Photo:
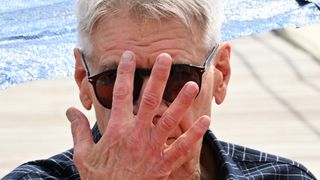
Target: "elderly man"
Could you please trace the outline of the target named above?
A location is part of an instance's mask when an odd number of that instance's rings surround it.
[[[96,124],[91,131],[87,118],[75,108],[67,109],[67,116],[71,124],[74,148],[45,160],[35,161],[23,164],[8,175],[4,179],[106,179],[247,179],[283,179],[316,179],[310,172],[298,163],[282,158],[232,144],[219,141],[209,129],[212,99],[219,105],[224,100],[230,75],[230,43],[218,43],[220,26],[222,20],[221,5],[218,0],[78,0],[77,7],[79,48],[75,48],[74,53],[76,64],[75,79],[79,88],[81,102],[86,109],[90,110],[93,105],[96,115]]]

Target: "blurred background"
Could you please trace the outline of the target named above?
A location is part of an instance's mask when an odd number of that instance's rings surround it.
[[[233,46],[232,63],[232,75],[226,100],[222,105],[212,107],[213,114],[211,128],[219,139],[293,159],[305,165],[318,177],[320,177],[320,53],[320,25],[316,24],[299,29],[288,29],[260,34],[231,41]],[[93,112],[86,112],[82,107],[79,100],[77,87],[72,77],[63,79],[38,81],[16,85],[0,92],[0,177],[2,177],[23,162],[49,157],[72,147],[72,140],[69,123],[65,116],[65,111],[70,105],[84,110],[91,120],[95,118]]]

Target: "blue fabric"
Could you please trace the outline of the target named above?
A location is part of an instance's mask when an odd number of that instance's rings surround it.
[[[74,0],[0,0],[0,89],[4,89],[16,84],[32,80],[60,78],[73,75],[74,65],[72,49],[76,46],[76,22],[74,12],[75,3]],[[225,0],[225,10],[226,18],[222,28],[222,41],[229,40],[248,35],[285,27],[292,25],[299,27],[316,22],[320,22],[320,12],[315,2],[319,5],[319,0],[310,0],[314,3],[309,3],[305,0],[243,0]]]
[[[312,180],[316,179],[304,166],[294,161],[255,150],[241,146],[220,141],[215,137],[213,133],[209,130],[204,137],[203,143],[207,143],[210,149],[216,159],[212,159],[217,163],[218,176],[217,179],[222,180],[249,180],[275,179],[280,180],[284,179],[287,180]],[[59,180],[70,179],[80,179],[78,172],[72,161],[73,155],[72,149],[47,159],[29,162],[18,167],[12,172],[3,178],[3,180],[14,180],[18,179],[22,180],[29,179],[55,179]],[[101,137],[97,127],[94,125],[93,132],[94,141],[97,142]]]

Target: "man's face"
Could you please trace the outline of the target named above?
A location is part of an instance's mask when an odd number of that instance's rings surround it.
[[[124,17],[105,18],[100,21],[92,33],[91,41],[93,44],[93,49],[92,56],[88,60],[91,74],[95,75],[104,71],[116,68],[122,54],[126,50],[130,50],[135,54],[136,60],[136,67],[139,68],[151,69],[157,58],[161,53],[166,53],[171,56],[173,64],[186,64],[203,65],[209,51],[203,45],[203,41],[200,36],[201,32],[194,24],[193,33],[187,30],[185,26],[175,21],[165,20],[160,23],[152,20],[148,20],[143,23],[139,23],[134,18]],[[193,104],[184,115],[179,125],[168,139],[167,143],[170,144],[183,133],[187,131],[198,118],[203,115],[210,115],[211,107],[211,102],[213,95],[213,68],[211,67],[203,74],[200,92]],[[103,134],[109,119],[111,110],[104,107],[99,103],[94,93],[92,86],[90,86],[89,91],[92,103],[95,109],[98,126],[101,133]],[[156,115],[152,121],[153,123],[157,122],[170,105],[167,101],[162,100]],[[146,76],[138,100],[133,102],[133,114],[136,115],[139,110],[139,106],[144,89],[149,78]]]

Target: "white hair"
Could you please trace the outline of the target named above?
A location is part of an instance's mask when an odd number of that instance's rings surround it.
[[[173,18],[183,24],[192,32],[191,24],[194,22],[202,29],[202,37],[205,47],[210,48],[220,40],[220,30],[223,19],[223,9],[221,0],[77,0],[77,18],[78,46],[85,51],[87,55],[91,54],[91,48],[90,35],[100,19],[103,17],[111,17],[118,14],[122,10],[127,10],[130,12],[130,16],[137,17],[139,20],[145,18],[151,18],[160,21],[163,19]]]

